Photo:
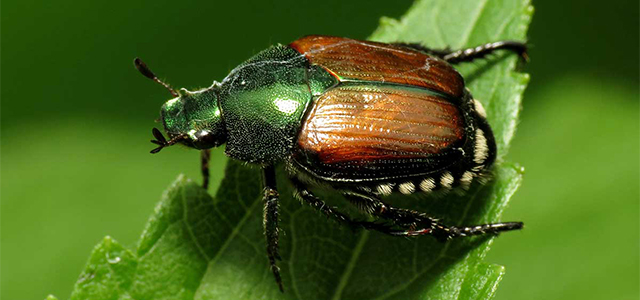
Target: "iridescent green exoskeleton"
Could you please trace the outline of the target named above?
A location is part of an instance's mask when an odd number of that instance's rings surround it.
[[[271,269],[281,290],[283,286],[276,260],[280,258],[278,251],[278,195],[275,178],[275,165],[284,164],[296,192],[297,197],[326,215],[348,224],[397,236],[431,235],[444,242],[451,238],[521,229],[521,221],[458,227],[445,225],[423,213],[394,207],[384,203],[381,198],[393,192],[409,194],[419,191],[427,193],[438,189],[467,188],[473,179],[484,176],[496,158],[496,145],[482,106],[465,87],[463,78],[450,64],[476,59],[501,49],[513,51],[526,58],[526,44],[511,41],[497,42],[458,51],[432,50],[419,45],[402,43],[388,44],[325,36],[307,36],[287,45],[279,45],[266,49],[237,67],[221,82],[214,82],[210,87],[196,91],[174,90],[156,77],[143,62],[136,58],[135,65],[141,73],[166,87],[174,97],[162,106],[161,117],[168,140],[157,128],[152,130],[157,148],[150,151],[155,154],[165,147],[179,143],[202,151],[203,172],[206,188],[208,180],[208,149],[226,144],[226,154],[231,158],[261,166],[264,172],[264,226]],[[313,195],[309,187],[316,185],[333,188],[364,212],[379,218],[376,222],[354,221]]]

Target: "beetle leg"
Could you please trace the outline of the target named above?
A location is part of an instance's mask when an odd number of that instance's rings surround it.
[[[264,190],[263,205],[264,203],[263,222],[264,232],[267,244],[267,253],[271,270],[273,274],[281,292],[284,292],[282,281],[280,274],[280,270],[276,263],[276,260],[281,260],[278,249],[279,230],[278,223],[278,199],[279,195],[276,188],[276,179],[275,168],[272,166],[268,166],[263,169]]]
[[[432,234],[435,237],[439,240],[442,241],[458,237],[463,237],[475,235],[497,234],[503,231],[519,230],[523,228],[523,222],[505,222],[503,223],[484,224],[478,225],[457,227],[459,226],[449,226],[449,227],[438,225]]]
[[[416,227],[420,226],[425,227],[432,227],[432,225],[437,223],[437,220],[426,215],[426,214],[411,210],[398,208],[393,207],[383,202],[377,197],[372,195],[352,192],[348,192],[343,194],[351,203],[367,203],[370,210],[369,213],[384,220],[388,221],[394,224],[394,226],[401,228],[402,230],[393,233],[392,235],[411,236]]]
[[[449,240],[453,238],[470,236],[474,235],[497,234],[500,232],[520,229],[524,226],[522,222],[512,222],[476,225],[472,226],[448,226],[442,223],[438,220],[420,212],[398,208],[383,204],[375,214],[383,218],[389,219],[400,226],[409,226],[403,233],[393,235],[407,236],[431,235],[441,242]]]
[[[210,149],[205,149],[201,151],[201,171],[203,178],[203,182],[202,186],[205,190],[208,189],[210,175],[209,170],[210,153]]]
[[[305,202],[315,209],[327,216],[341,223],[346,224],[353,228],[363,228],[369,230],[374,230],[393,235],[400,235],[404,231],[394,230],[392,225],[394,224],[363,221],[354,221],[348,216],[340,212],[335,210],[313,194],[304,184],[295,178],[290,178],[296,190],[296,197]]]
[[[497,42],[489,43],[475,47],[453,51],[446,49],[437,50],[428,48],[416,43],[394,43],[397,45],[406,47],[433,55],[443,59],[452,64],[463,62],[469,62],[479,58],[482,58],[492,53],[497,50],[508,50],[517,53],[520,57],[526,61],[528,60],[527,50],[527,46],[525,43],[514,41],[499,41]]]
[[[474,235],[495,234],[500,232],[520,229],[524,226],[522,222],[510,222],[489,224],[485,224],[470,226],[449,226],[442,224],[439,220],[429,216],[421,212],[400,208],[396,208],[384,203],[374,196],[369,196],[356,193],[345,194],[345,196],[352,201],[356,198],[361,198],[372,203],[376,203],[376,207],[371,214],[391,222],[403,230],[390,230],[384,233],[396,236],[408,236],[431,235],[441,242],[454,238]]]
[[[446,61],[453,64],[461,62],[469,62],[479,58],[482,58],[492,53],[497,50],[508,50],[517,53],[523,60],[528,61],[527,46],[525,43],[514,41],[499,41],[497,42],[489,43],[475,47],[455,51],[448,54],[443,57]]]
[[[353,192],[347,191],[343,191],[342,193],[349,201],[351,203],[355,206],[360,210],[365,213],[372,215],[377,207],[378,207],[381,200],[375,197],[371,197],[358,194],[354,194]]]

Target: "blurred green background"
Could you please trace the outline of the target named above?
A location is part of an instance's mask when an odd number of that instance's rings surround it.
[[[180,147],[151,156],[150,133],[162,102],[169,98],[168,92],[139,75],[132,65],[132,58],[140,56],[162,77],[176,87],[198,88],[223,78],[235,65],[275,42],[286,43],[304,35],[314,33],[365,38],[377,27],[379,16],[399,17],[411,5],[410,1],[359,0],[355,1],[325,0],[320,4],[295,0],[216,3],[212,1],[56,1],[10,0],[2,2],[1,19],[2,56],[1,183],[1,291],[3,299],[43,299],[48,293],[67,298],[94,245],[107,234],[132,248],[163,190],[181,173],[198,179],[198,153]],[[503,220],[523,220],[528,227],[523,232],[501,236],[487,260],[507,266],[507,273],[497,292],[497,299],[639,299],[639,155],[639,1],[560,1],[542,0],[533,2],[536,12],[530,29],[531,63],[524,69],[531,73],[531,82],[525,96],[520,126],[508,158],[526,167],[525,183],[512,200]],[[220,179],[224,161],[221,149],[214,151],[213,182]]]

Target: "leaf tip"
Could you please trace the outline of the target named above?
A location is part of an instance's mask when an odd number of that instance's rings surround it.
[[[190,180],[185,174],[181,173],[182,174],[179,174],[175,181],[175,183],[185,183],[190,181]]]
[[[396,26],[400,24],[400,20],[399,22],[397,19],[385,16],[381,16],[383,17],[380,17],[379,22],[381,26]]]
[[[117,242],[110,236],[108,235],[104,237],[102,241],[102,245],[107,246],[109,246],[113,244],[117,244]]]

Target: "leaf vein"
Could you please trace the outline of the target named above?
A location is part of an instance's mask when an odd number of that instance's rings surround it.
[[[460,40],[464,42],[458,46],[463,47],[464,47],[469,41],[471,34],[476,27],[476,25],[486,6],[487,2],[487,0],[483,0],[478,3],[480,4],[479,5],[477,11],[473,17],[470,23],[470,25]]]
[[[185,194],[185,190],[183,187],[180,191],[180,196],[181,200],[180,200],[183,206],[183,211],[182,222],[190,238],[198,250],[198,251],[206,260],[210,260],[208,256],[198,241],[190,226],[189,227],[188,216],[188,212],[187,197]]]
[[[359,238],[353,251],[350,259],[347,265],[343,274],[340,279],[339,284],[334,293],[333,300],[337,300],[341,299],[341,295],[349,280],[358,259],[359,258],[365,243],[368,239],[370,232],[365,230]]]

